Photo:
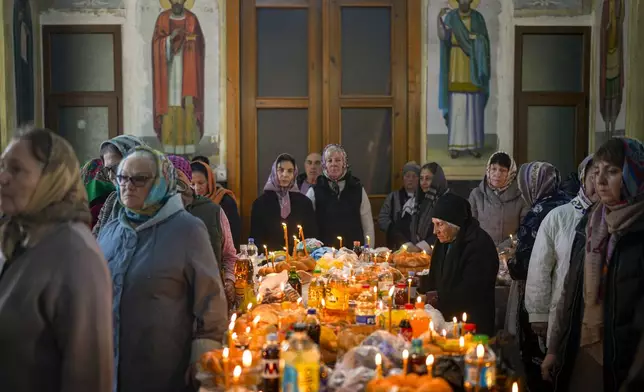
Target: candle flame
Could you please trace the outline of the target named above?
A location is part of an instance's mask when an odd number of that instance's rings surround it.
[[[517,381],[516,383],[515,381],[512,385],[512,392],[519,392],[519,389]]]
[[[420,304],[421,302],[422,304],[422,298],[419,296],[418,295],[416,302]]]
[[[375,356],[375,362],[376,366],[381,366],[382,364],[382,355],[379,353],[378,352]]]
[[[434,363],[435,359],[433,354],[431,354],[427,357],[426,362],[426,366],[432,366]]]
[[[410,285],[411,285],[412,281],[412,279],[410,278],[407,280]]]
[[[423,256],[426,256],[427,254],[427,253],[424,249],[422,252]]]
[[[247,309],[249,312],[252,308],[253,304],[251,303],[249,303],[247,307]]]
[[[430,321],[429,328],[431,332],[432,330],[432,333],[435,329],[435,327],[433,321]]]
[[[324,298],[323,298],[319,301],[321,301],[321,304],[322,308],[326,308],[326,303]]]
[[[280,284],[280,291],[284,291],[285,287],[285,283],[283,282],[281,283]]]
[[[227,347],[226,346],[223,350],[222,354],[222,358],[225,360],[227,360],[229,357],[229,348]]]
[[[433,252],[434,246],[435,245],[431,245],[430,247]]]
[[[231,336],[232,340],[236,340],[237,338],[237,333],[235,332],[233,332]]]
[[[379,303],[379,308],[381,311],[384,310],[384,305],[382,299]]]
[[[302,230],[302,226],[298,224],[297,226],[298,230]]]
[[[335,237],[339,240],[342,240],[342,237],[340,236]]]
[[[447,333],[447,332],[444,328],[441,333],[444,338],[446,337]]]
[[[457,324],[457,318],[455,317],[453,317],[453,323],[456,324]]]
[[[295,241],[299,241],[296,235],[293,235],[293,237]]]
[[[246,334],[250,334],[251,330],[251,327],[249,326],[247,326],[245,330]]]
[[[483,345],[482,344],[478,344],[476,348],[476,354],[478,359],[482,359],[484,357],[485,353],[485,349]]]
[[[374,286],[373,288],[374,294],[378,295],[377,294],[378,290],[377,286]]]
[[[247,368],[251,366],[252,362],[252,355],[251,351],[247,349],[248,350],[244,350],[242,357],[242,363],[245,368]]]
[[[462,316],[462,320],[464,324],[465,323],[467,322],[467,313],[464,312]]]
[[[287,228],[287,224],[283,222],[282,225],[282,226],[285,230]]]
[[[463,336],[462,335],[459,339],[459,346],[461,349],[464,348],[465,344],[465,341]]]
[[[236,380],[238,380],[241,375],[242,371],[242,368],[238,365],[234,367],[233,375]]]
[[[261,304],[263,299],[263,298],[262,294],[258,294],[257,296],[257,300],[258,304]],[[260,281],[261,283],[261,280]]]
[[[260,314],[259,316],[258,314],[253,320],[253,326],[256,327],[259,322],[261,318]]]
[[[300,305],[301,304],[303,300],[302,297],[299,297],[296,302],[298,304],[296,305]]]
[[[402,356],[403,360],[407,360],[409,356],[409,352],[406,348],[404,351],[403,349]]]
[[[388,293],[389,297],[393,297],[393,295],[395,288],[396,287],[392,286],[389,291]]]
[[[405,251],[406,253],[407,249],[407,245],[402,245],[403,251]]]
[[[237,318],[237,313],[234,313],[231,317],[231,323],[235,323]]]
[[[235,326],[235,322],[234,321],[230,321],[232,322],[230,323],[228,329],[230,330],[228,331],[233,331]]]

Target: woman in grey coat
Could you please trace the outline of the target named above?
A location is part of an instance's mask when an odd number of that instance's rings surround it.
[[[515,235],[523,218],[528,213],[529,209],[521,196],[516,179],[517,167],[514,159],[504,152],[500,151],[492,155],[487,164],[486,175],[477,188],[473,189],[469,197],[473,215],[480,223],[481,228],[486,231],[497,245],[507,239],[511,233]]]
[[[12,140],[2,155],[0,166],[0,240],[2,255],[0,281],[0,390],[10,392],[112,392],[113,363],[111,302],[109,273],[104,259],[89,229],[91,217],[76,155],[67,141],[46,129],[31,130]]]
[[[219,347],[227,325],[227,305],[218,265],[204,223],[184,209],[181,197],[177,192],[175,169],[169,160],[158,151],[143,146],[137,148],[119,164],[116,178],[118,185],[118,202],[123,206],[117,218],[101,229],[99,243],[107,259],[112,276],[116,378],[117,392],[173,392],[194,390],[191,382],[195,364],[203,353]]]

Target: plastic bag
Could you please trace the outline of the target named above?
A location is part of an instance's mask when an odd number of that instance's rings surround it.
[[[360,392],[365,390],[367,384],[375,375],[375,370],[364,367],[359,367],[352,369],[336,369],[329,378],[327,385],[327,391],[334,392]]]
[[[379,330],[371,334],[362,342],[361,346],[372,346],[378,349],[382,355],[392,362],[393,367],[402,367],[402,351],[408,346],[406,340],[400,336],[396,336],[386,331]],[[383,361],[384,364],[384,357]]]

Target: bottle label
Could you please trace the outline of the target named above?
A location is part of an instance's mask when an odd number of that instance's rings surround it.
[[[279,359],[267,359],[263,360],[262,367],[262,377],[265,379],[279,379]]]
[[[331,310],[345,310],[346,306],[344,292],[340,289],[334,288],[330,288],[326,290],[326,307]]]
[[[367,325],[374,325],[376,324],[375,315],[356,315],[356,324]]]
[[[319,364],[315,363],[300,363],[296,365],[286,365],[284,368],[284,372],[282,380],[282,391],[289,392],[315,392],[319,391],[320,380],[319,375]]]
[[[495,386],[496,374],[496,368],[493,366],[484,366],[480,368],[474,364],[467,364],[465,374],[465,381],[468,385],[481,387],[482,388],[490,388]]]

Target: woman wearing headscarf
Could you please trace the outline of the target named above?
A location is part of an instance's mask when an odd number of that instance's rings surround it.
[[[197,195],[191,187],[192,173],[190,162],[181,156],[173,155],[167,155],[175,168],[177,176],[177,190],[181,195],[185,209],[204,223],[207,229],[215,257],[219,264],[229,306],[231,310],[235,299],[235,280],[234,267],[237,257],[228,220],[222,208],[207,198]]]
[[[418,189],[419,183],[419,178],[421,167],[414,161],[410,161],[404,165],[402,170],[403,180],[403,186],[399,189],[389,193],[381,207],[378,217],[378,225],[381,231],[386,234],[387,243],[386,244],[388,248],[395,249],[408,242],[410,237],[409,230],[409,220],[406,224],[401,225],[402,213],[406,202],[414,197]]]
[[[13,139],[5,150],[0,161],[0,246],[5,260],[0,277],[0,383],[2,391],[40,392],[85,391],[112,392],[112,378],[113,372],[112,323],[109,274],[105,260],[88,228],[91,218],[76,156],[71,146],[61,137],[45,129],[32,129]]]
[[[91,227],[93,228],[98,221],[98,217],[103,206],[106,200],[115,190],[114,184],[110,181],[104,168],[102,159],[96,158],[84,164],[81,170],[81,177],[87,193],[90,210],[92,217]]]
[[[473,189],[469,197],[469,201],[472,207],[472,214],[479,221],[481,226],[492,238],[497,245],[507,239],[510,234],[516,234],[522,220],[528,212],[530,206],[526,205],[519,189],[516,179],[517,167],[513,157],[502,151],[498,151],[491,156],[487,164],[486,175],[477,188]]]
[[[446,193],[437,200],[433,209],[433,230],[437,240],[432,257],[432,267],[429,274],[421,277],[420,292],[436,291],[438,295],[437,309],[448,319],[459,317],[464,311],[469,315],[468,320],[476,324],[477,332],[491,336],[495,335],[495,284],[499,266],[498,254],[491,238],[479,225],[477,220],[471,216],[471,207],[466,199],[451,193]]]
[[[318,177],[316,185],[308,191],[306,196],[313,202],[318,226],[318,238],[328,246],[336,242],[336,237],[341,236],[347,245],[357,241],[364,243],[366,236],[375,242],[374,225],[369,198],[359,180],[350,173],[346,151],[340,145],[330,144],[325,147],[322,156],[323,175]]]
[[[551,330],[555,320],[556,310],[570,262],[570,256],[577,225],[597,200],[598,196],[595,191],[592,156],[587,156],[578,167],[579,177],[583,183],[577,195],[571,202],[555,208],[544,218],[539,228],[534,244],[529,263],[526,285],[525,304],[533,332],[539,336],[546,338],[546,345],[549,340]]]
[[[229,221],[235,247],[239,248],[241,233],[241,220],[236,200],[232,191],[223,187],[216,182],[216,177],[208,163],[196,160],[191,163],[192,174],[192,185],[197,195],[204,196],[212,201],[223,209]]]
[[[518,241],[514,257],[508,261],[508,268],[512,281],[508,302],[506,318],[506,330],[518,338],[526,371],[527,383],[531,390],[549,390],[548,386],[542,382],[540,369],[538,365],[544,357],[546,341],[533,333],[524,304],[525,288],[530,259],[534,244],[541,223],[548,213],[554,209],[569,202],[568,196],[560,190],[561,179],[558,169],[549,163],[545,162],[531,162],[522,165],[518,174],[518,185],[525,203],[531,208],[519,227],[518,236]]]
[[[121,160],[137,147],[145,144],[139,138],[129,135],[120,135],[102,143],[100,147],[100,157],[103,164],[105,176],[116,186],[116,171]],[[116,218],[120,206],[117,202],[117,194],[114,190],[105,200],[92,231],[95,237],[98,237],[100,230],[107,222]]]
[[[120,163],[117,171],[118,201],[123,207],[117,218],[102,228],[98,241],[107,259],[112,276],[116,381],[117,392],[149,391],[168,392],[192,390],[189,380],[194,371],[194,365],[204,353],[220,346],[227,323],[227,306],[219,269],[204,223],[184,209],[181,195],[177,194],[176,175],[174,167],[163,154],[148,147],[140,146]]]
[[[305,229],[306,235],[310,238],[317,238],[317,226],[311,200],[301,193],[297,187],[296,182],[298,171],[295,159],[290,154],[280,154],[272,166],[271,173],[264,187],[264,193],[253,202],[251,213],[251,226],[250,235],[259,247],[266,246],[270,250],[281,250],[284,246],[284,238],[282,228],[282,222],[287,224],[288,232],[297,235],[299,224]],[[293,238],[289,235],[289,252],[293,246]]]
[[[644,174],[644,145],[639,141],[628,138],[614,138],[603,144],[594,155],[596,190],[601,200],[586,214],[586,224],[578,226],[571,261],[562,296],[557,308],[557,319],[553,329],[547,356],[542,367],[543,377],[549,377],[554,364],[558,364],[555,381],[558,389],[567,390],[640,391],[635,382],[644,370],[644,362],[636,356],[639,342],[644,335],[644,271]],[[629,374],[630,382],[624,384]]]

